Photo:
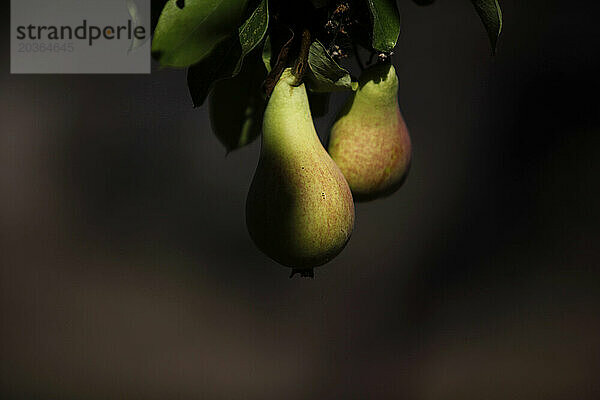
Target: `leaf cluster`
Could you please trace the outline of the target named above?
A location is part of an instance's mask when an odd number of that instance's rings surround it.
[[[317,114],[327,109],[328,93],[336,91],[355,90],[358,85],[349,70],[343,66],[345,59],[352,55],[358,56],[358,46],[371,54],[371,60],[389,60],[400,36],[400,14],[396,0],[152,0],[154,32],[152,46],[153,57],[164,67],[188,68],[188,87],[195,107],[201,106],[210,94],[211,116],[214,130],[229,151],[244,145],[258,135],[263,107],[281,72],[288,67],[292,68],[299,83],[305,83],[311,97],[322,105],[314,110]],[[497,0],[470,0],[483,22],[494,50],[502,28],[502,14]],[[419,5],[431,5],[435,0],[412,0]],[[228,108],[222,104],[228,103],[223,99],[230,99]],[[236,111],[232,116],[226,108]],[[221,137],[227,131],[231,137]],[[214,106],[224,110],[212,110]]]

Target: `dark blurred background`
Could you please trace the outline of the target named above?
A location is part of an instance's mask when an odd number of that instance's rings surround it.
[[[367,399],[600,399],[600,99],[600,35],[597,28],[598,7],[589,2],[549,0],[502,0],[505,22],[497,56],[492,57],[483,27],[469,1],[438,0],[432,7],[419,7],[407,0],[399,1],[404,28],[395,58],[400,81],[400,102],[414,141],[414,161],[409,179],[398,194],[383,200],[358,205],[355,235],[338,259],[317,270],[315,279],[288,278],[289,271],[263,256],[251,243],[244,224],[245,197],[258,159],[259,143],[228,155],[211,132],[206,108],[192,109],[183,71],[155,70],[151,76],[69,75],[9,75],[9,15],[2,15],[0,95],[0,397],[12,399]],[[317,129],[324,135],[334,115],[317,120]],[[345,98],[339,94],[332,103],[334,111]]]

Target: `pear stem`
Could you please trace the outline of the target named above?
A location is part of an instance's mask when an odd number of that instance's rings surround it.
[[[292,35],[288,41],[284,44],[279,53],[276,63],[273,67],[271,71],[265,80],[264,87],[267,98],[269,98],[274,88],[281,76],[287,65],[289,57],[290,50],[292,46],[295,36],[294,32],[290,30]]]
[[[309,51],[311,43],[311,35],[309,30],[305,28],[302,33],[301,41],[300,46],[298,58],[297,58],[293,73],[295,77],[295,81],[293,86],[299,86],[303,82],[303,78],[306,72],[308,65],[308,61]]]

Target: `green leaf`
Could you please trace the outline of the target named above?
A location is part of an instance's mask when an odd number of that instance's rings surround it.
[[[169,0],[151,0],[151,31],[153,36],[154,32],[158,23],[159,18],[163,9],[164,9],[166,4]]]
[[[249,18],[238,30],[238,34],[230,36],[218,44],[209,55],[200,62],[189,68],[187,77],[189,90],[195,107],[202,106],[214,82],[237,75],[243,64],[244,57],[260,43],[265,35],[268,25],[268,5],[267,0],[262,0]]]
[[[495,53],[497,45],[497,42],[502,30],[502,12],[499,4],[497,0],[471,0],[484,25],[489,37],[492,48],[492,52]]]
[[[272,67],[271,68],[272,47],[271,40],[270,36],[267,36],[264,43],[262,54],[262,59],[265,67],[268,73],[269,72],[270,74]]]
[[[371,13],[373,26],[372,41],[372,45],[375,50],[388,53],[392,51],[396,45],[400,32],[400,15],[395,0],[367,0]]]
[[[308,69],[306,77],[308,87],[315,92],[327,92],[349,90],[354,90],[354,85],[348,71],[338,65],[336,61],[331,56],[320,42],[317,40],[310,45],[308,60]]]
[[[260,55],[255,51],[244,65],[239,74],[233,78],[220,81],[216,83],[209,97],[209,111],[212,129],[219,140],[226,148],[228,153],[252,142],[261,134],[262,120],[266,103],[265,95],[261,89],[261,85],[266,75]]]
[[[266,34],[269,22],[268,0],[262,0],[251,15],[239,29],[239,37],[242,49],[242,53],[239,65],[234,73],[236,75],[239,70],[244,57],[250,52],[262,41]]]
[[[176,0],[169,0],[162,12],[155,30],[152,46],[152,54],[163,66],[184,67],[197,63],[207,57],[215,47],[239,27],[240,21],[245,10],[248,0],[186,0],[183,9],[178,4],[183,4]]]

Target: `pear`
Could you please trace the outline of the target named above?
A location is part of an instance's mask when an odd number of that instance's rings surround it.
[[[284,71],[276,85],[268,102],[264,115],[260,157],[246,202],[246,221],[249,234],[259,249],[280,264],[300,270],[308,270],[326,263],[342,251],[352,234],[354,223],[354,205],[350,189],[342,173],[323,147],[315,130],[304,83],[294,87],[295,79],[289,68]]]
[[[378,64],[364,71],[360,76],[358,89],[349,99],[338,116],[332,128],[329,140],[328,151],[343,173],[348,182],[356,201],[370,200],[392,194],[403,184],[409,169],[411,158],[411,142],[408,130],[400,111],[397,98],[398,80],[394,67],[390,64]]]

